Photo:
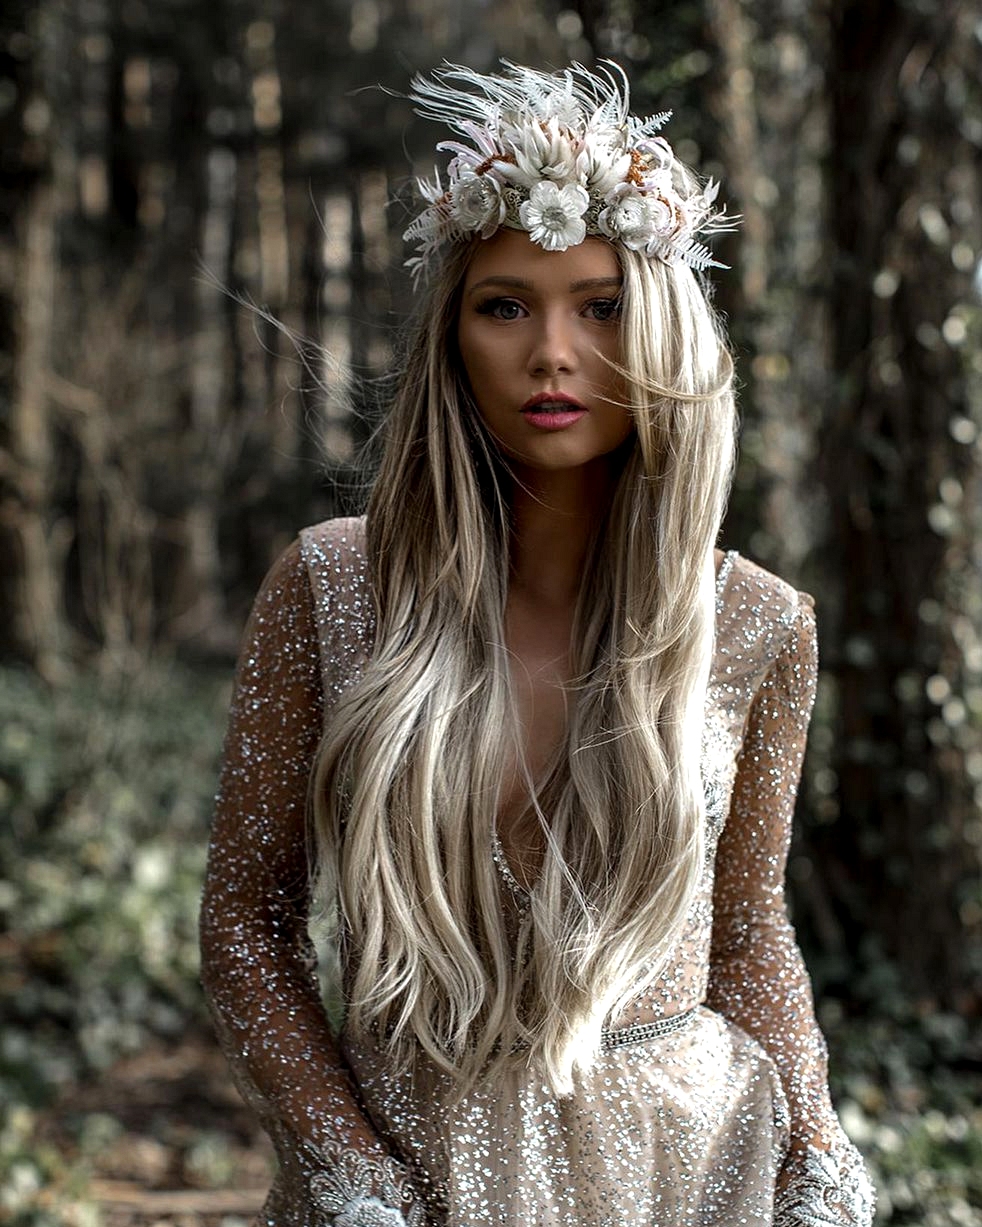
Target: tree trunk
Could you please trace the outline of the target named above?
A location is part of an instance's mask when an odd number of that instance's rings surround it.
[[[51,679],[58,674],[63,644],[63,610],[60,557],[54,557],[52,497],[54,462],[49,394],[47,390],[54,317],[56,258],[54,188],[44,181],[35,187],[23,211],[23,241],[21,251],[18,357],[9,421],[9,477],[13,496],[7,500],[4,519],[16,542],[17,568],[10,587],[15,651],[42,675]]]

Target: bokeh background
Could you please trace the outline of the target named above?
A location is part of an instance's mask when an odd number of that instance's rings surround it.
[[[216,1056],[197,981],[196,911],[234,651],[250,598],[268,564],[301,526],[359,503],[358,452],[380,410],[411,295],[400,261],[412,170],[430,172],[435,137],[401,99],[412,73],[448,58],[486,69],[501,55],[544,67],[613,55],[631,72],[638,111],[674,108],[669,135],[681,155],[720,179],[743,228],[720,242],[717,303],[729,320],[741,378],[742,458],[724,540],[817,595],[823,671],[790,871],[795,918],[817,987],[843,1121],[869,1158],[880,1188],[879,1224],[982,1225],[982,541],[982,83],[981,0],[584,0],[580,3],[424,0],[6,0],[0,16],[0,1005],[0,1220],[19,1225],[242,1227],[260,1203],[270,1155]]]

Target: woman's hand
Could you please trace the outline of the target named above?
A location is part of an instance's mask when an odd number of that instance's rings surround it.
[[[423,1220],[422,1205],[412,1189],[406,1169],[394,1159],[369,1160],[360,1152],[350,1149],[328,1157],[329,1166],[326,1171],[313,1177],[310,1184],[312,1202],[326,1214],[333,1227],[421,1227]]]
[[[875,1205],[874,1192],[861,1156],[840,1130],[830,1150],[823,1150],[811,1145],[790,1156],[777,1182],[774,1227],[863,1227],[872,1222]]]

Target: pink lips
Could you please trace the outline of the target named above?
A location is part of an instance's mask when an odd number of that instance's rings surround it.
[[[569,427],[585,415],[588,411],[585,406],[569,395],[561,392],[542,392],[530,398],[522,407],[520,411],[530,425],[543,430],[560,430]]]

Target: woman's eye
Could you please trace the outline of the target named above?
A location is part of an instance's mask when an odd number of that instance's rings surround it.
[[[611,322],[619,319],[621,311],[621,299],[595,299],[586,304],[585,312],[592,318],[600,322]]]
[[[507,322],[518,319],[524,314],[524,310],[520,303],[516,300],[505,298],[494,298],[484,302],[478,307],[479,312]]]

